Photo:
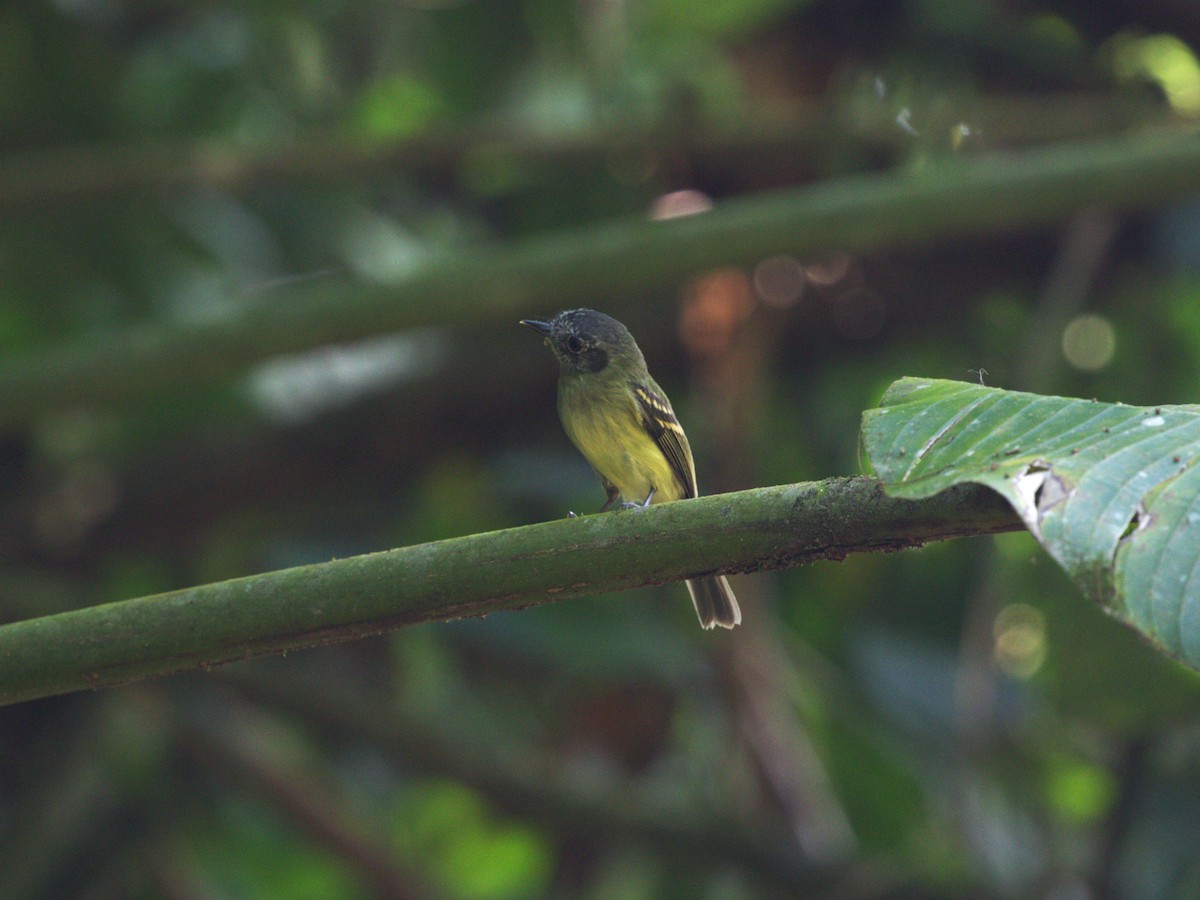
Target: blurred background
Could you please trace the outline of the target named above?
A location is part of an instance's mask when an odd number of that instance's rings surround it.
[[[736,578],[746,624],[734,633],[701,633],[682,584],[419,628],[343,645],[0,709],[0,869],[6,898],[35,897],[1184,897],[1200,895],[1200,683],[1080,598],[1026,533]],[[697,214],[732,197],[875,172],[930,172],[955,158],[1189,126],[1200,113],[1200,7],[1184,0],[892,0],[460,0],[219,4],[11,0],[0,9],[0,361],[213,321],[250,306],[286,310],[296,299],[386,290],[445,254],[571,235],[591,224]],[[480,282],[451,303],[406,301],[409,328],[274,356],[229,374],[156,391],[153,376],[118,401],[39,408],[0,436],[0,617],[7,621],[317,561],[598,509],[604,494],[556,421],[553,359]],[[744,267],[715,266],[622,296],[591,295],[579,271],[577,296],[629,323],[690,434],[705,492],[859,473],[858,416],[901,374],[987,381],[990,385],[1143,404],[1194,402],[1200,395],[1200,203],[1186,197],[1144,213],[1088,208],[1063,221],[922,247],[899,238],[868,254],[767,255]],[[551,315],[563,304],[530,285],[524,316]]]

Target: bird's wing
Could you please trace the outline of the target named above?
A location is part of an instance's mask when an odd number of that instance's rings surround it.
[[[642,423],[668,461],[684,489],[684,498],[695,498],[698,492],[692,456],[687,438],[669,403],[655,384],[638,383],[632,386],[637,399]]]

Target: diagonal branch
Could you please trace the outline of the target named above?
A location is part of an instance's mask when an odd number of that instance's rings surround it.
[[[840,559],[850,552],[900,549],[950,537],[1020,528],[1018,517],[994,493],[967,485],[923,501],[887,498],[874,480],[843,478],[745,491],[650,507],[641,513],[609,514],[548,522],[272,572],[0,626],[0,703],[9,703],[360,637],[422,622],[482,615],[597,593],[678,580],[711,571],[747,572],[781,568],[821,559]]]
[[[366,284],[332,277],[272,291],[271,300],[245,304],[225,316],[184,323],[149,325],[77,343],[35,350],[0,362],[0,430],[32,419],[50,407],[79,402],[120,402],[235,374],[270,356],[430,323],[478,325],[607,297],[634,297],[714,266],[752,264],[776,253],[811,256],[837,250],[863,252],[894,245],[923,245],[1061,220],[1088,205],[1107,204],[1117,208],[1145,208],[1200,189],[1200,138],[1156,133],[946,162],[919,172],[862,175],[803,188],[725,201],[708,214],[661,222],[626,219],[529,240],[504,248],[470,248],[432,258],[396,283]]]
[[[274,713],[285,713],[310,732],[309,739],[366,743],[393,758],[402,769],[453,779],[481,793],[504,812],[539,823],[560,840],[565,837],[621,839],[690,866],[719,871],[733,865],[780,889],[782,896],[889,896],[888,887],[911,881],[913,875],[888,861],[869,857],[814,860],[799,850],[791,836],[770,822],[748,820],[745,809],[731,809],[682,789],[674,802],[648,798],[637,782],[624,784],[574,776],[528,746],[482,747],[440,721],[363,693],[350,697],[330,685],[328,680],[294,672],[282,677],[256,670],[229,673],[236,689]],[[385,717],[377,713],[382,707],[390,710]]]

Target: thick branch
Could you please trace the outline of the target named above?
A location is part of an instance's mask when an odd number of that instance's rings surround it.
[[[869,175],[724,202],[711,213],[663,222],[625,220],[523,242],[506,249],[470,249],[432,259],[404,280],[384,285],[329,279],[279,289],[269,302],[254,302],[223,318],[134,329],[84,343],[33,351],[0,364],[0,429],[31,419],[49,407],[78,402],[123,401],[240,372],[251,363],[279,354],[428,323],[477,325],[607,297],[623,297],[676,283],[691,273],[724,264],[751,264],[773,254],[817,255],[835,250],[865,251],[891,245],[918,245],[1058,220],[1087,205],[1151,206],[1200,189],[1200,138],[1152,134],[946,163],[915,173]]]
[[[643,512],[596,515],[486,533],[253,576],[0,626],[0,703],[8,703],[359,637],[421,622],[476,616],[585,595],[671,581],[710,571],[745,572],[781,568],[821,559],[841,559],[849,552],[898,549],[948,537],[1016,529],[1019,519],[997,496],[981,488],[956,489],[922,502],[902,501],[886,497],[876,482],[863,477],[758,489],[651,507]]]

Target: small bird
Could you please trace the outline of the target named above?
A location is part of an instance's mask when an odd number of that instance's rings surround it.
[[[699,495],[690,444],[666,396],[649,374],[642,352],[625,326],[608,315],[587,308],[560,312],[549,320],[526,319],[519,322],[543,335],[559,363],[558,410],[564,430],[601,479],[607,495],[602,513],[621,498],[620,508],[644,508],[653,503],[693,498]],[[713,576],[686,581],[703,629],[732,628],[741,623],[741,611],[725,576]]]

